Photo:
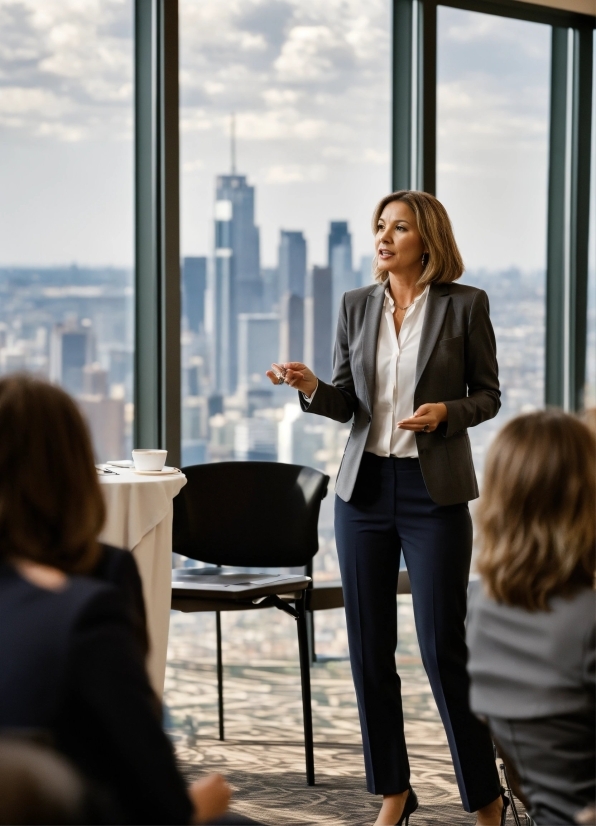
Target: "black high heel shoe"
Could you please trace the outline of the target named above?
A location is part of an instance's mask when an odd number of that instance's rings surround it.
[[[405,803],[403,812],[399,820],[394,826],[408,826],[409,822],[409,818],[412,813],[417,810],[419,804],[417,796],[412,787],[409,785],[409,793]]]

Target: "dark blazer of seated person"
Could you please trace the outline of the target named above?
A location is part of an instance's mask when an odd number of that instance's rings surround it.
[[[498,436],[488,456],[478,516],[482,545],[477,567],[483,580],[470,587],[467,634],[472,710],[487,720],[499,749],[518,786],[520,796],[538,826],[576,823],[577,814],[596,799],[595,659],[596,635],[596,596],[594,586],[596,444],[591,434],[580,421],[560,412],[539,412],[511,421]]]
[[[143,659],[121,596],[115,588],[86,577],[70,577],[56,590],[34,585],[11,565],[0,563],[0,729],[47,731],[57,751],[69,758],[88,780],[108,794],[122,823],[186,824],[192,819],[193,807],[184,782],[177,769],[173,751],[156,714],[154,695],[146,676]]]
[[[145,661],[149,651],[149,644],[146,620],[146,613],[141,580],[135,560],[131,552],[113,547],[105,544],[101,544],[99,558],[88,575],[92,577],[113,585],[118,589],[122,596],[133,628],[134,636]]]
[[[165,823],[214,822],[226,809],[230,791],[221,777],[213,776],[193,783],[188,791],[177,769],[172,748],[161,727],[158,710],[145,670],[143,652],[136,639],[130,610],[123,599],[122,556],[116,552],[103,554],[97,542],[105,517],[105,505],[95,468],[90,436],[76,403],[61,389],[27,375],[13,375],[0,379],[0,730],[17,733],[44,732],[58,751],[67,756],[88,781],[104,789],[120,812],[119,823]],[[116,586],[88,576],[104,564]]]

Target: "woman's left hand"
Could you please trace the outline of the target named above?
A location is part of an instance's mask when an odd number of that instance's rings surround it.
[[[428,403],[420,406],[411,417],[398,422],[397,425],[400,429],[421,432],[431,432],[435,430],[442,421],[446,421],[448,417],[447,406],[443,403]]]

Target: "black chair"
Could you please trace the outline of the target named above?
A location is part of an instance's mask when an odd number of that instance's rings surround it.
[[[313,580],[304,575],[223,570],[222,566],[246,569],[307,567],[318,550],[318,520],[321,502],[327,492],[329,477],[313,468],[269,462],[226,462],[182,468],[188,482],[174,500],[173,552],[217,567],[173,569],[172,609],[188,612],[214,611],[216,615],[219,737],[224,740],[223,673],[221,638],[221,611],[254,610],[273,606],[292,615],[297,621],[305,742],[307,783],[314,786],[314,765],[308,641],[306,614],[306,597]]]

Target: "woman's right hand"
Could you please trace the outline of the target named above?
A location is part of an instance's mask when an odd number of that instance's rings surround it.
[[[204,778],[197,780],[190,786],[189,793],[195,808],[194,824],[208,824],[225,813],[228,809],[232,789],[221,774],[212,774]]]
[[[289,362],[281,364],[272,363],[272,369],[266,372],[266,374],[273,384],[279,384],[279,376],[282,375],[285,383],[298,390],[309,398],[318,386],[318,379],[313,373],[305,364],[298,362]]]

